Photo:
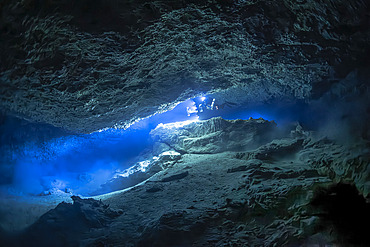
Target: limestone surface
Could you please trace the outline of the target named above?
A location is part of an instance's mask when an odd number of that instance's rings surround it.
[[[369,218],[369,174],[363,171],[369,169],[369,152],[366,143],[358,143],[355,149],[344,146],[331,139],[325,138],[314,132],[304,131],[300,125],[294,130],[269,141],[261,142],[255,149],[248,146],[236,146],[224,136],[234,131],[250,131],[258,136],[254,131],[260,128],[271,128],[278,131],[273,123],[263,120],[248,120],[228,121],[218,118],[167,130],[167,135],[156,140],[160,142],[164,140],[169,147],[176,146],[179,142],[179,138],[166,138],[183,132],[185,137],[202,140],[212,135],[208,140],[216,146],[224,140],[223,145],[229,148],[222,152],[184,152],[166,151],[167,155],[155,159],[155,165],[162,167],[154,173],[149,169],[150,178],[129,189],[122,190],[88,199],[73,197],[73,204],[63,203],[43,216],[14,239],[4,238],[10,246],[20,246],[26,241],[37,246],[79,246],[312,246],[321,244],[351,246],[365,246],[369,244],[363,229],[352,225],[356,222],[368,222]],[[49,229],[45,238],[35,237],[45,235],[45,229]],[[162,131],[156,130],[156,135],[160,135]],[[350,204],[345,198],[352,198]],[[202,147],[195,145],[193,150]],[[267,134],[263,130],[260,135]]]
[[[107,127],[124,127],[135,120],[172,108],[174,104],[197,95],[213,93],[219,102],[227,102],[239,105],[252,102],[265,102],[275,99],[293,100],[306,99],[318,94],[354,69],[366,65],[368,58],[370,33],[368,27],[369,4],[363,0],[297,1],[286,0],[230,1],[207,0],[174,1],[162,0],[154,1],[108,0],[86,1],[55,1],[41,2],[36,0],[16,1],[6,0],[0,6],[0,28],[1,32],[0,53],[0,106],[6,112],[35,121],[48,123],[71,131],[88,133]]]

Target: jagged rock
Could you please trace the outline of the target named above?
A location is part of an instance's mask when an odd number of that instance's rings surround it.
[[[162,188],[158,186],[154,186],[152,187],[147,189],[146,192],[153,193],[157,192],[162,190]]]
[[[174,165],[181,158],[181,154],[177,152],[173,151],[166,151],[154,157],[150,160],[141,161],[131,167],[120,173],[116,174],[116,176],[109,181],[101,185],[101,188],[90,194],[93,195],[97,195],[119,190],[125,189],[136,185],[151,177],[155,174]]]
[[[287,132],[285,138],[274,140],[247,152],[232,151],[208,154],[200,154],[186,153],[181,155],[172,151],[151,162],[177,162],[154,174],[149,180],[130,190],[100,196],[103,202],[91,199],[87,200],[74,197],[74,204],[61,204],[20,235],[19,239],[33,241],[41,246],[50,246],[48,238],[38,242],[32,237],[45,232],[46,228],[68,233],[69,238],[60,245],[72,246],[78,242],[82,245],[143,246],[177,246],[181,245],[204,246],[219,246],[232,244],[236,246],[260,245],[297,246],[305,244],[332,244],[337,240],[345,244],[352,242],[346,238],[336,237],[339,231],[334,234],[316,227],[322,225],[322,212],[332,211],[333,205],[320,205],[315,209],[315,188],[328,184],[332,184],[335,179],[351,179],[357,198],[362,198],[360,204],[366,203],[362,188],[364,177],[340,173],[339,165],[347,172],[365,168],[364,148],[357,147],[357,152],[343,151],[345,147],[327,138],[315,138],[313,133],[298,140]],[[199,137],[234,128],[240,132],[247,126],[258,124],[272,124],[263,120],[259,123],[248,121],[223,121],[217,118],[209,132],[203,125],[185,126],[183,131],[190,130]],[[329,190],[321,202],[334,201],[340,199]],[[248,159],[245,153],[251,157],[258,156],[263,153],[269,154],[270,159]],[[356,157],[363,160],[360,166],[352,166],[351,160]],[[66,228],[61,227],[67,222],[73,222],[73,226]],[[362,206],[355,200],[351,200],[356,208]],[[168,132],[178,133],[180,129],[167,129]],[[5,237],[5,242],[15,242]],[[323,167],[328,170],[319,171]]]
[[[321,82],[334,71],[342,77],[367,60],[369,32],[367,26],[367,4],[363,1],[317,1],[293,2],[289,0],[247,1],[210,1],[206,0],[185,2],[165,1],[96,1],[92,3],[84,1],[67,4],[63,1],[40,3],[34,0],[21,1],[6,1],[1,6],[0,27],[2,31],[0,76],[1,80],[0,103],[4,110],[22,114],[36,121],[46,122],[70,130],[89,133],[106,127],[123,126],[137,119],[151,115],[159,111],[173,107],[175,103],[203,93],[213,92],[219,101],[227,101],[239,106],[247,102],[261,102],[276,98],[308,98],[312,91],[321,93]]]
[[[143,172],[142,171],[138,171],[126,177],[127,176],[120,176],[116,177],[105,183],[100,186],[101,188],[92,193],[91,192],[91,196],[105,194],[103,193],[107,193],[124,189],[129,188],[138,184],[151,177],[152,174]]]
[[[146,164],[148,170],[133,172],[131,179],[111,181],[119,190],[125,183],[132,185],[151,176],[151,180],[132,189],[101,196],[104,202],[74,197],[74,204],[61,203],[24,231],[12,235],[0,229],[1,244],[8,246],[180,246],[240,246],[369,245],[366,230],[353,227],[358,232],[342,231],[341,215],[350,219],[348,226],[355,225],[354,219],[367,219],[370,188],[369,179],[369,75],[368,64],[370,37],[368,0],[306,0],[222,1],[218,0],[156,1],[139,0],[53,1],[26,0],[20,1],[5,0],[0,3],[0,111],[37,122],[43,122],[78,133],[87,133],[109,127],[124,128],[136,120],[171,109],[179,102],[202,95],[209,95],[227,110],[266,104],[283,112],[285,104],[297,105],[301,122],[291,134],[275,133],[276,124],[264,120],[228,121],[217,118],[190,124],[181,128],[169,129],[163,124],[151,133],[158,141],[153,157],[165,151],[177,151],[176,155],[165,155]],[[315,188],[334,183],[334,189],[325,190],[316,210],[310,211],[315,204]],[[358,215],[352,219],[339,206],[350,206]],[[338,190],[338,182],[351,185],[349,195]],[[2,172],[8,172],[8,167],[0,163]],[[337,226],[325,231],[320,226]],[[317,131],[306,131],[306,125]],[[323,218],[330,221],[320,225]],[[3,176],[8,181],[12,176]]]
[[[306,142],[303,149],[298,152],[298,160],[307,160],[307,163],[316,170],[321,175],[329,176],[336,182],[344,181],[353,182],[357,188],[364,196],[366,199],[370,194],[370,190],[366,185],[369,180],[368,165],[370,161],[369,158],[369,151],[365,144],[357,144],[360,146],[355,145],[351,147],[344,145],[337,144],[333,141],[326,138],[321,138],[317,140],[313,139]]]
[[[160,125],[155,129],[151,131],[152,137],[160,142],[167,144],[172,148],[180,152],[187,153],[216,153],[228,151],[241,151],[254,148],[258,146],[262,143],[266,143],[274,138],[275,123],[261,119],[251,120],[225,120],[219,117],[193,123],[183,126],[185,127],[178,128],[174,127],[169,131],[170,126],[166,125]]]
[[[194,218],[194,215],[190,214],[185,211],[176,211],[167,213],[161,216],[158,222],[153,226],[147,229],[143,234],[139,242],[138,241],[138,246],[169,246],[184,245],[191,244],[194,240],[198,236],[202,234],[206,227],[206,222],[203,220]]]
[[[293,155],[302,148],[302,146],[304,139],[280,139],[278,140],[274,140],[270,143],[263,145],[256,150],[251,152],[245,153],[238,153],[237,156],[239,158],[248,160],[251,159],[270,160],[289,156],[289,155]]]
[[[286,171],[280,173],[276,173],[274,176],[277,178],[281,178],[285,179],[290,178],[296,178],[300,177],[305,178],[316,178],[322,176],[316,171],[318,170],[313,169],[311,170],[294,171],[290,171],[286,172]]]
[[[153,149],[153,155],[157,156],[158,155],[159,155],[164,152],[169,151],[171,151],[171,149],[168,145],[164,143],[156,142],[155,144],[154,142]]]
[[[163,152],[157,156],[155,163],[156,164],[157,164],[163,169],[165,169],[174,165],[177,161],[181,159],[181,154],[178,152],[171,150],[172,151],[167,151]]]
[[[226,171],[229,173],[245,171],[247,171],[260,168],[262,164],[261,160],[253,159],[252,160],[248,160],[247,164],[245,165],[240,166],[232,168],[230,168]]]
[[[107,227],[113,220],[121,215],[123,211],[118,211],[110,208],[109,205],[104,204],[103,202],[92,199],[82,199],[77,196],[72,196],[73,204],[66,203],[62,203],[42,216],[31,226],[27,229],[26,234],[19,239],[14,241],[11,245],[20,246],[72,246],[79,243],[81,235],[82,234],[89,229]]]

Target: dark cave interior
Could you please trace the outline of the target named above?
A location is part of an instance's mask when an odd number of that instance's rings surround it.
[[[362,0],[310,0],[300,1],[282,0],[213,0],[183,1],[161,0],[95,0],[51,1],[29,0],[15,1],[5,0],[0,3],[0,246],[9,247],[35,246],[237,246],[369,246],[367,225],[370,221],[370,31],[370,3]]]
[[[365,246],[370,244],[370,242],[367,236],[367,229],[363,227],[370,219],[370,205],[359,192],[353,184],[338,183],[325,187],[318,187],[310,204],[318,211],[321,221],[317,227],[323,229],[330,231],[334,231],[341,242],[350,245]]]

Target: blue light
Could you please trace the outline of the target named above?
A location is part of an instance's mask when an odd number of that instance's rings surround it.
[[[124,170],[139,162],[138,158],[143,151],[152,149],[153,141],[149,136],[150,131],[158,126],[168,129],[177,128],[198,121],[199,116],[203,119],[220,116],[226,119],[247,119],[252,118],[257,119],[261,117],[266,120],[276,120],[279,124],[290,121],[292,108],[283,106],[276,110],[275,105],[266,106],[262,105],[249,105],[243,108],[217,107],[217,100],[210,98],[215,106],[207,108],[206,102],[207,98],[203,96],[187,100],[179,104],[172,110],[143,119],[135,123],[127,129],[105,129],[90,134],[61,136],[42,142],[38,141],[26,142],[11,149],[0,152],[3,156],[0,162],[7,162],[14,167],[13,185],[22,193],[38,194],[56,191],[69,191],[73,193],[87,196],[99,189],[100,185],[105,183],[115,175],[117,170]],[[201,103],[204,111],[199,111]]]
[[[128,168],[137,162],[137,158],[143,150],[150,149],[153,144],[149,132],[160,124],[177,123],[175,122],[189,123],[197,120],[196,112],[188,116],[186,108],[194,106],[194,101],[190,99],[179,104],[172,110],[138,121],[126,130],[109,128],[89,134],[71,135],[59,137],[42,142],[29,142],[14,149],[7,150],[7,157],[12,157],[5,162],[14,163],[13,187],[21,194],[25,193],[35,195],[52,193],[57,191],[64,192],[71,191],[72,193],[87,196],[97,190],[103,184],[113,177],[117,170],[123,170]]]

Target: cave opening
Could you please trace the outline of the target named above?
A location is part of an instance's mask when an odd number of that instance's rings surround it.
[[[84,196],[99,195],[101,185],[118,175],[126,172],[133,164],[149,159],[153,148],[153,141],[150,136],[150,131],[160,124],[174,123],[178,122],[184,124],[220,116],[225,119],[255,119],[262,118],[266,120],[274,120],[282,127],[297,122],[297,112],[304,107],[298,104],[283,105],[277,108],[277,104],[262,105],[251,104],[247,107],[239,107],[232,104],[225,103],[221,105],[211,96],[203,95],[180,103],[173,109],[135,122],[127,129],[106,128],[89,134],[76,134],[48,125],[36,123],[30,123],[25,120],[18,120],[14,117],[10,117],[3,121],[2,128],[4,142],[2,146],[2,163],[7,165],[1,167],[4,171],[1,178],[2,190],[12,194],[48,195],[58,193],[75,193]],[[105,193],[110,192],[104,189]]]

